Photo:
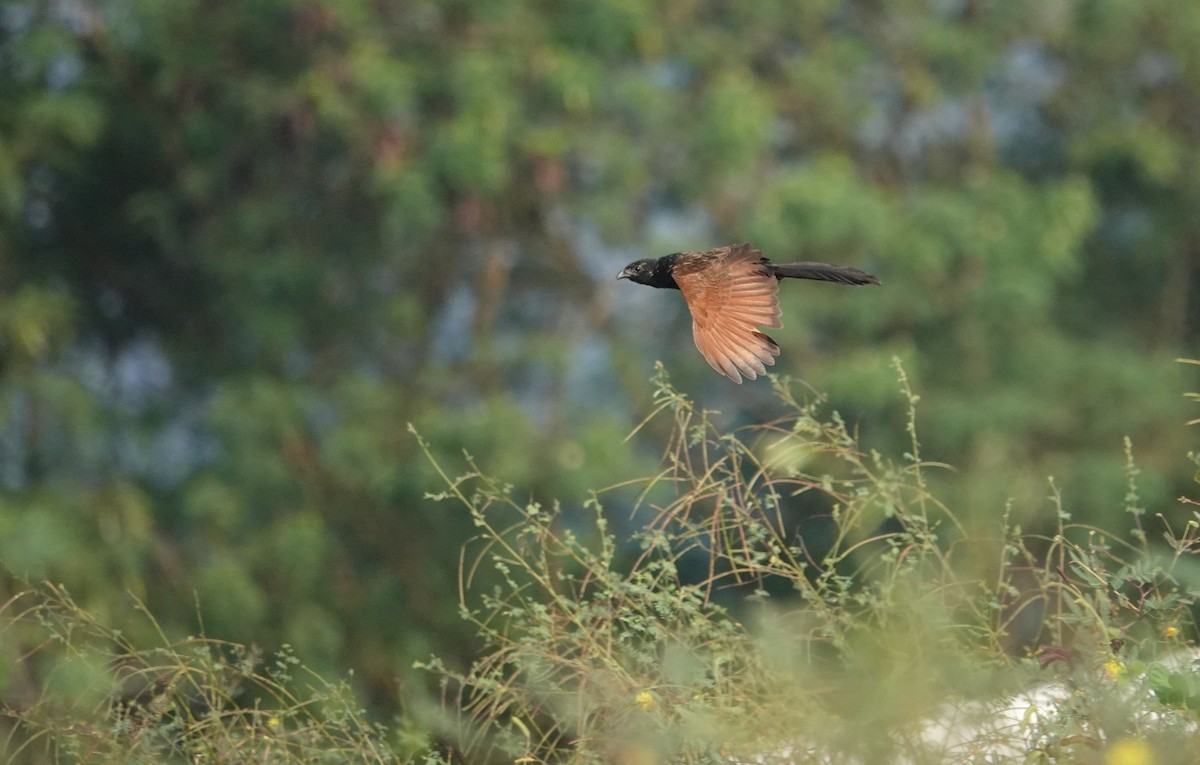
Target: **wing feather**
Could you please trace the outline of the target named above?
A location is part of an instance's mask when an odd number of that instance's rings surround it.
[[[774,364],[780,348],[771,338],[758,331],[759,327],[781,328],[781,314],[777,299],[778,281],[767,269],[762,254],[748,245],[742,244],[706,252],[682,255],[673,270],[673,276],[692,314],[694,339],[699,352],[715,370],[738,383],[745,377],[752,380],[766,372],[765,366]]]

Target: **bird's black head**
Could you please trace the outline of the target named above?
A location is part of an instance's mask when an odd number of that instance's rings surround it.
[[[635,261],[624,268],[618,275],[617,279],[628,279],[634,282],[658,288],[668,288],[679,289],[671,273],[671,269],[679,253],[675,253],[658,259],[646,259]]]

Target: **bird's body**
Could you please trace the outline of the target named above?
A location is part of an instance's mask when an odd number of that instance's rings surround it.
[[[878,284],[877,278],[856,268],[811,262],[774,264],[746,243],[700,252],[675,253],[661,258],[636,261],[625,268],[617,277],[658,288],[679,289],[693,317],[693,334],[697,348],[715,370],[739,384],[743,376],[752,380],[765,372],[765,365],[773,365],[780,348],[769,336],[758,331],[759,327],[778,328],[782,326],[777,295],[779,279],[788,278],[820,280],[853,285]]]

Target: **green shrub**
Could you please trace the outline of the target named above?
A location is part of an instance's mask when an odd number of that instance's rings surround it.
[[[0,641],[9,671],[4,677],[6,745],[4,761],[26,763],[264,763],[399,763],[403,741],[367,719],[348,681],[329,682],[308,671],[286,645],[270,656],[246,646],[200,637],[172,640],[159,630],[159,646],[137,646],[76,604],[64,589],[48,584],[22,591],[5,603]]]
[[[1069,501],[1050,479],[1045,510],[1056,520],[1053,535],[1028,535],[1009,521],[1011,508],[999,508],[992,528],[968,528],[928,490],[927,472],[947,468],[922,461],[916,422],[919,399],[896,362],[911,448],[897,458],[862,450],[853,428],[819,396],[798,398],[788,380],[772,380],[786,416],[733,430],[673,387],[660,367],[652,412],[638,428],[669,421],[661,464],[650,476],[597,491],[578,507],[524,502],[518,489],[486,474],[468,454],[461,469],[450,469],[412,429],[444,487],[430,498],[464,506],[479,533],[464,546],[460,572],[461,612],[485,643],[477,662],[461,670],[436,657],[421,665],[443,686],[439,704],[414,704],[408,717],[388,725],[369,719],[352,679],[330,682],[309,671],[287,646],[269,656],[251,647],[199,637],[172,640],[145,614],[161,642],[140,647],[50,584],[25,589],[5,603],[0,645],[8,762],[432,763],[1007,762],[1186,763],[1200,759],[1200,683],[1194,649],[1200,527],[1192,498],[1153,514],[1141,505],[1132,446],[1126,441],[1127,533],[1114,533],[1072,520]],[[605,509],[621,503],[635,508],[632,518]]]
[[[1182,509],[1148,516],[1138,503],[1135,464],[1127,442],[1126,505],[1134,530],[1123,536],[1074,521],[1052,479],[1046,510],[1056,518],[1057,532],[1047,537],[1023,534],[999,507],[992,529],[967,529],[927,489],[925,472],[943,467],[922,463],[916,424],[917,398],[897,364],[912,448],[898,459],[861,451],[850,426],[819,397],[801,402],[786,381],[773,381],[788,414],[769,423],[722,431],[716,417],[674,389],[660,369],[653,417],[672,417],[674,427],[658,473],[640,482],[635,555],[627,555],[604,504],[628,485],[598,492],[583,504],[589,515],[522,502],[517,489],[486,475],[468,456],[461,476],[434,461],[447,487],[433,498],[463,504],[480,530],[462,560],[463,613],[489,643],[484,656],[466,671],[453,671],[435,659],[428,664],[462,700],[457,725],[441,733],[459,744],[465,762],[710,762],[735,760],[806,762],[963,762],[1001,754],[1031,761],[1077,761],[1118,742],[1127,754],[1152,753],[1155,762],[1193,762],[1200,752],[1196,730],[1197,680],[1190,662],[1178,653],[1192,637],[1198,523]],[[1021,688],[1041,689],[1012,720]]]

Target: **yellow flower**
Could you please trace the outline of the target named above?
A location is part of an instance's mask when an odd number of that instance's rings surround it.
[[[1103,668],[1106,678],[1110,680],[1114,680],[1118,678],[1125,668],[1123,663],[1113,659],[1110,659],[1104,663]]]
[[[1105,758],[1105,765],[1151,765],[1154,761],[1154,752],[1144,740],[1131,738],[1123,738],[1116,741],[1108,748]]]
[[[634,699],[635,703],[644,710],[648,711],[652,709],[655,702],[653,694],[649,691],[643,690],[636,695]]]
[[[1179,629],[1175,626],[1167,626],[1164,631],[1164,636],[1169,639],[1176,637],[1179,633]]]

